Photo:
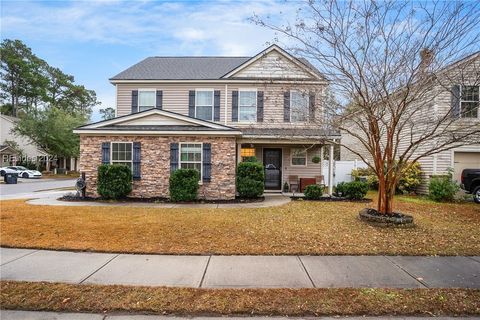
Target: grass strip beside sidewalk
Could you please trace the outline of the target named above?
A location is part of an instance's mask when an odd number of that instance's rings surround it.
[[[154,314],[197,315],[259,315],[282,316],[357,315],[476,315],[480,314],[480,290],[466,289],[354,289],[350,288],[332,289],[210,289],[120,286],[116,285],[85,285],[36,282],[1,281],[0,305],[5,309],[32,310],[66,312],[124,312]]]

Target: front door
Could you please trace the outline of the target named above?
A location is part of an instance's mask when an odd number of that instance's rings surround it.
[[[282,160],[282,149],[278,148],[263,148],[263,162],[265,170],[265,190],[281,190],[281,180],[282,174],[281,176]]]

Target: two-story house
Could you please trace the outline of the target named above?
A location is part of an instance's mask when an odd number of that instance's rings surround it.
[[[253,57],[150,57],[134,65],[109,80],[116,88],[116,118],[87,125],[74,130],[80,135],[80,171],[86,173],[87,195],[96,196],[96,183],[97,167],[103,163],[120,163],[131,166],[134,178],[132,196],[139,197],[168,197],[169,173],[178,168],[195,168],[201,173],[199,197],[207,199],[231,199],[235,197],[235,182],[236,164],[245,157],[254,156],[265,165],[266,173],[265,191],[281,191],[284,183],[290,178],[312,178],[322,176],[322,162],[315,161],[324,154],[323,149],[330,140],[340,138],[336,132],[320,128],[317,120],[322,117],[321,102],[328,83],[322,74],[305,60],[296,58],[274,44]],[[333,174],[331,159],[328,174]]]
[[[412,107],[418,111],[409,119],[410,123],[401,133],[398,140],[398,154],[402,153],[411,146],[411,141],[415,141],[429,132],[434,124],[442,123],[440,129],[436,130],[437,139],[428,139],[413,152],[412,159],[418,157],[451,139],[446,140],[446,134],[442,135],[442,131],[446,124],[450,126],[448,132],[458,130],[458,132],[468,129],[468,133],[480,130],[480,52],[476,52],[447,66],[428,78],[430,82],[427,92],[420,97]],[[417,191],[421,193],[427,193],[429,180],[433,176],[447,174],[449,170],[453,169],[453,179],[460,184],[462,170],[468,168],[480,168],[480,134],[474,134],[456,143],[451,144],[452,148],[424,156],[419,161],[422,172],[422,182]],[[367,151],[363,149],[356,138],[344,132],[342,136],[342,144],[348,146],[368,158],[370,157]],[[342,146],[341,155],[341,160],[359,160],[357,155]],[[448,118],[442,122],[437,119]]]

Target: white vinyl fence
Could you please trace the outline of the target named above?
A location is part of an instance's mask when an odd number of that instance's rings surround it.
[[[353,160],[355,161],[334,161],[334,168],[333,185],[335,186],[341,182],[348,182],[352,181],[351,170],[361,168],[365,168],[368,166],[362,161]],[[326,186],[329,185],[329,176],[328,172],[329,166],[328,160],[323,161],[323,173]]]

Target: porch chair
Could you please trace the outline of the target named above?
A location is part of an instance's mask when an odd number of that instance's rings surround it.
[[[299,188],[299,180],[297,175],[289,175],[288,178],[288,182],[290,189],[291,192],[297,192]]]

